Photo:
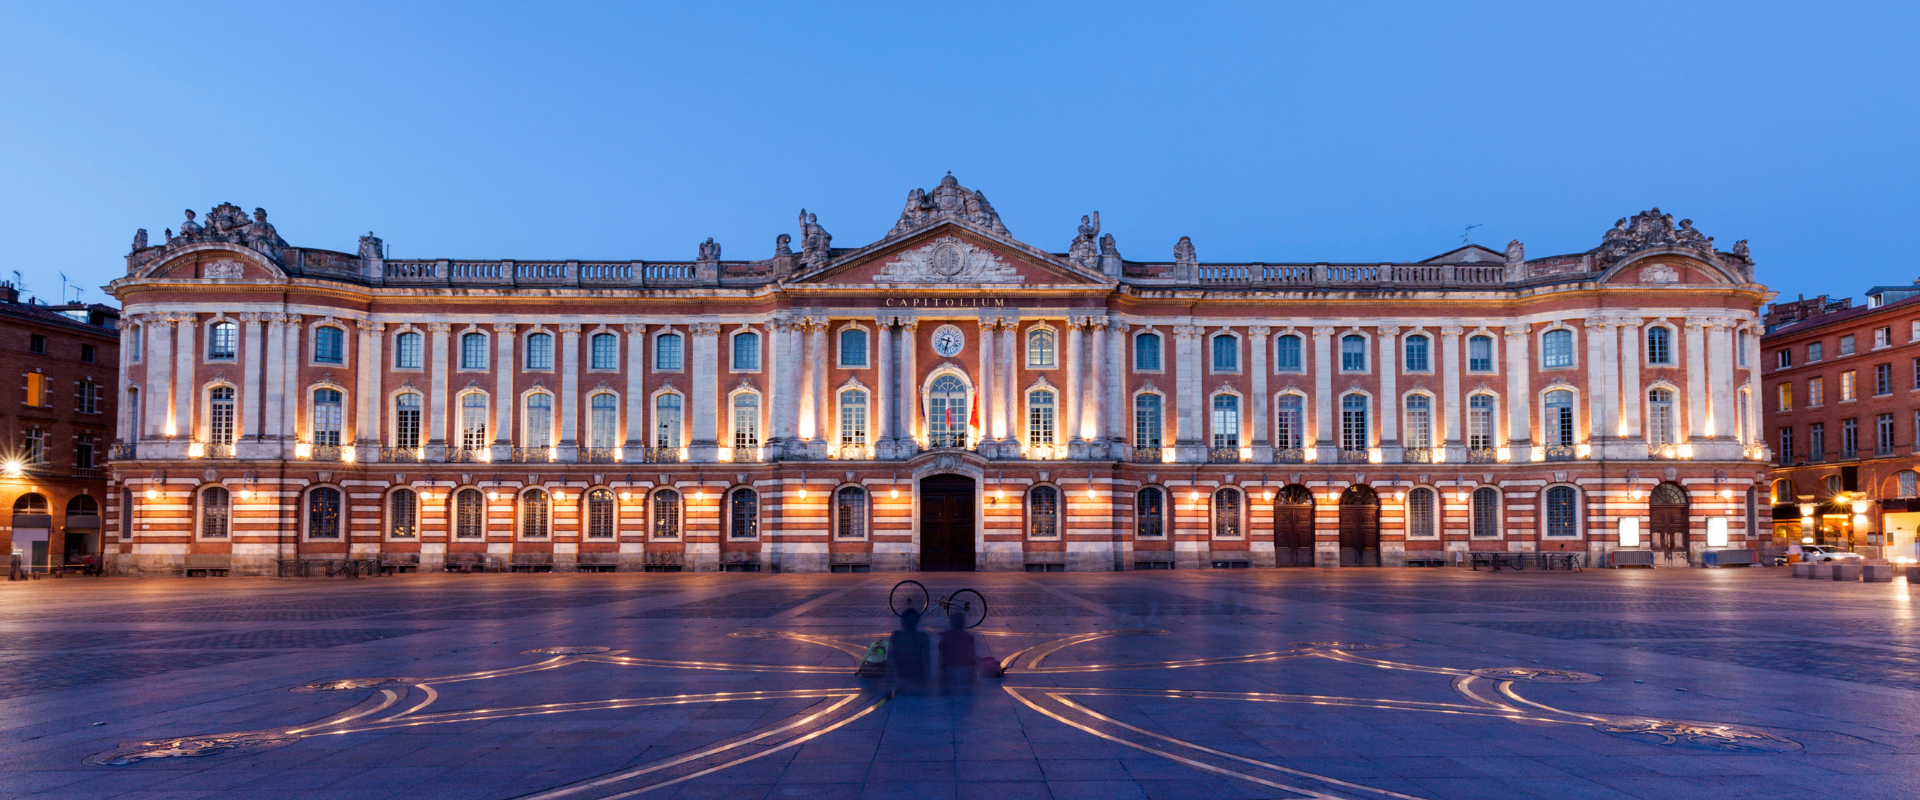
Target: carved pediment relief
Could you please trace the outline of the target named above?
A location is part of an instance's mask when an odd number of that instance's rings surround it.
[[[990,251],[954,236],[943,236],[921,247],[903,252],[886,264],[874,280],[880,283],[1022,283],[1025,279],[1006,260]]]

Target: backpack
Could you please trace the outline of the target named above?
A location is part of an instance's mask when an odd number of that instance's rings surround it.
[[[885,638],[872,643],[866,651],[856,674],[862,678],[872,678],[877,679],[885,676],[887,664],[889,643]]]

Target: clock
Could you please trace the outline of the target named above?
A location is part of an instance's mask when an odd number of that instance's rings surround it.
[[[956,355],[962,350],[964,343],[964,335],[960,329],[951,325],[944,325],[934,332],[932,342],[934,351],[940,356],[950,358]]]

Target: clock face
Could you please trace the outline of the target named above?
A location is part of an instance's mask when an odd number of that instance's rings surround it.
[[[949,325],[942,327],[936,331],[932,340],[934,351],[942,357],[953,357],[960,352],[964,344],[964,337],[961,331],[956,327]]]

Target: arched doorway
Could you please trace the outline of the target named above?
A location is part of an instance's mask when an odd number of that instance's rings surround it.
[[[1304,486],[1293,484],[1280,489],[1274,500],[1274,527],[1276,567],[1314,566],[1315,556],[1314,500],[1310,491]]]
[[[1378,496],[1369,486],[1355,485],[1345,490],[1340,499],[1339,549],[1341,566],[1380,566],[1379,503]]]
[[[1652,549],[1666,562],[1689,563],[1690,518],[1688,497],[1685,489],[1676,483],[1664,482],[1655,487],[1650,495],[1649,512],[1649,539]]]
[[[954,474],[941,474],[923,478],[919,484],[920,517],[919,521],[920,567],[921,571],[973,571],[975,567],[975,503],[976,483],[973,478]]]
[[[65,564],[82,564],[98,551],[98,541],[101,516],[98,502],[88,495],[76,495],[67,504],[64,522],[64,554]]]
[[[46,572],[51,564],[49,548],[49,538],[52,526],[50,505],[46,497],[38,493],[27,493],[20,496],[15,502],[11,519],[13,548],[21,551],[25,557],[27,567],[30,571]]]
[[[956,375],[946,374],[935,379],[929,387],[927,397],[927,422],[930,448],[964,448],[968,446],[967,438],[970,422],[967,388]]]

